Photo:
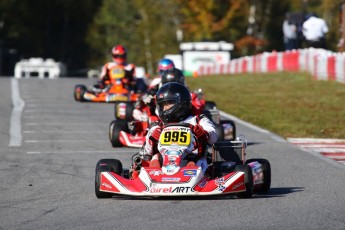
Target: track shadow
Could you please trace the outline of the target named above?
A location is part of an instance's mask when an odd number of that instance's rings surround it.
[[[270,198],[279,197],[283,197],[291,193],[300,192],[304,191],[304,187],[282,187],[280,188],[276,187],[274,188],[270,188],[270,189],[267,193],[263,194],[258,194],[254,197],[257,198]]]
[[[258,145],[262,144],[264,142],[247,142],[247,146]]]
[[[173,201],[194,200],[218,200],[239,199],[245,199],[243,198],[238,198],[236,195],[232,194],[230,195],[224,195],[202,196],[192,196],[160,197],[138,197],[119,195],[115,195],[114,194],[113,199],[127,200],[152,200]],[[300,192],[304,190],[304,187],[283,187],[279,188],[272,188],[266,193],[260,194],[262,193],[255,193],[252,198],[247,198],[250,199],[271,198],[279,197],[283,197],[291,193]]]

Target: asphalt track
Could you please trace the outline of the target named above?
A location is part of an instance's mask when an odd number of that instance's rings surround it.
[[[73,100],[73,89],[76,83],[93,84],[92,80],[67,78],[55,80],[23,79],[18,80],[18,95],[23,101],[16,106],[12,102],[12,79],[1,77],[0,82],[0,202],[0,229],[163,229],[345,229],[345,166],[328,158],[310,151],[304,151],[272,133],[239,120],[235,120],[239,134],[244,134],[248,140],[247,158],[265,158],[270,161],[272,169],[272,184],[270,192],[264,195],[257,195],[250,199],[225,198],[221,197],[170,199],[139,199],[125,198],[97,199],[94,193],[94,174],[96,162],[102,158],[116,158],[122,161],[124,165],[128,165],[130,156],[138,150],[131,148],[112,148],[108,140],[108,126],[113,117],[113,106],[109,104],[80,103]],[[15,119],[14,110],[18,112],[21,123],[16,125],[15,131],[11,130],[11,119]]]

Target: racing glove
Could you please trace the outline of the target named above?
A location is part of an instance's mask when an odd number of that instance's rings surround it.
[[[129,80],[125,78],[121,78],[123,79],[121,80],[123,84],[127,85],[129,82]]]
[[[209,133],[203,129],[204,128],[200,125],[195,125],[193,128],[193,132],[197,138],[202,140],[207,141],[209,137]]]
[[[158,143],[159,138],[162,131],[161,127],[157,127],[151,134],[152,135],[148,138],[153,142],[156,143]]]
[[[143,102],[146,104],[148,104],[152,101],[153,97],[152,95],[144,95],[142,98]]]

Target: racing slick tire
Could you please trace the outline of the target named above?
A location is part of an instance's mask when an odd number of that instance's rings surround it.
[[[109,128],[109,139],[113,147],[121,147],[122,145],[122,143],[120,141],[120,131],[129,132],[129,130],[127,122],[124,120],[114,120],[110,123]]]
[[[216,109],[216,103],[212,101],[206,101],[205,103],[204,110],[211,110]]]
[[[218,137],[217,141],[223,141],[224,139],[224,130],[222,124],[214,124],[216,129],[216,134],[217,132]]]
[[[83,102],[85,101],[84,96],[85,92],[87,91],[87,87],[84,85],[79,85],[81,84],[77,85],[76,85],[74,89],[74,99],[77,101]]]
[[[133,102],[115,102],[114,109],[114,114],[116,119],[118,120],[122,120],[131,121],[133,120],[133,116],[134,104]],[[123,111],[124,110],[126,111]]]
[[[122,164],[119,160],[113,159],[103,159],[99,160],[96,166],[95,175],[95,193],[97,198],[110,198],[114,195],[112,193],[104,192],[100,191],[100,174],[103,172],[113,172],[119,175],[121,175],[123,170]]]
[[[260,159],[262,158],[254,159],[255,158],[246,160],[245,164],[248,164],[252,162],[258,162],[261,164],[262,164],[263,171],[264,183],[258,188],[254,189],[254,193],[266,193],[269,191],[271,184],[271,167],[269,161],[265,159]]]
[[[244,192],[239,193],[236,195],[240,198],[251,198],[253,194],[253,186],[254,188],[253,181],[253,176],[251,167],[248,165],[236,165],[235,167],[235,171],[238,172],[244,172],[245,174],[245,181],[244,179],[246,191]]]
[[[236,127],[234,121],[230,120],[220,120],[220,124],[222,125],[224,136],[224,140],[228,140],[232,141],[236,139]]]

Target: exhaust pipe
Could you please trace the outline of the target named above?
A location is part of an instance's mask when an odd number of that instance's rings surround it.
[[[141,170],[142,166],[140,165],[136,165],[134,169],[135,171],[139,172]]]
[[[139,164],[141,165],[142,161],[142,157],[141,159],[138,155],[138,157],[134,158],[134,160],[133,160],[136,165],[140,165]]]

